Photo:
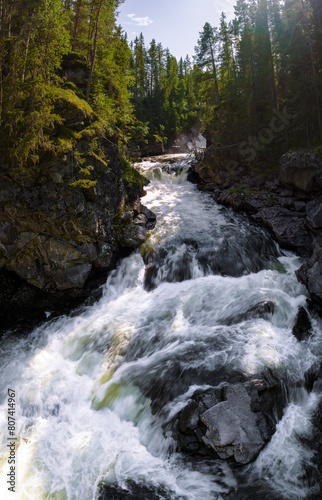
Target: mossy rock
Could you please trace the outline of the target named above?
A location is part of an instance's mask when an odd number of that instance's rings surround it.
[[[91,124],[97,117],[90,105],[76,94],[74,90],[70,89],[56,87],[52,87],[48,93],[51,100],[52,100],[54,107],[54,112],[63,118],[65,127],[74,130],[81,130]]]
[[[142,188],[146,184],[146,180],[125,158],[121,158],[121,164],[123,172],[123,177],[130,185]]]

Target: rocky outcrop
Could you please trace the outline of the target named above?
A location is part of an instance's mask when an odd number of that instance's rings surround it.
[[[296,252],[305,259],[304,263],[297,273],[298,279],[306,285],[311,295],[312,303],[317,310],[322,314],[322,165],[322,161],[313,151],[288,153],[282,157],[279,173],[279,177],[273,176],[274,180],[265,180],[261,177],[251,176],[248,170],[240,166],[235,161],[227,162],[224,168],[220,168],[215,164],[213,168],[209,165],[211,158],[204,162],[200,161],[192,165],[190,177],[191,181],[199,182],[200,189],[210,192],[218,202],[230,206],[235,210],[248,212],[257,223],[263,224],[269,228],[277,242],[284,248],[292,250]]]
[[[140,204],[146,180],[126,162],[121,160],[116,146],[101,136],[95,136],[95,126],[90,135],[80,134],[74,148],[69,150],[66,154],[43,161],[37,167],[24,171],[20,169],[13,170],[2,164],[0,176],[0,248],[1,316],[7,319],[6,324],[15,317],[21,308],[45,307],[51,310],[56,298],[77,295],[92,276],[109,271],[119,257],[137,247],[145,240],[147,228],[151,228],[155,223],[155,215]],[[72,114],[69,109],[68,116]]]

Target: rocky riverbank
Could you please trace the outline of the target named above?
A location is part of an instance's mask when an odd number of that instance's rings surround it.
[[[200,189],[207,191],[220,203],[230,206],[237,211],[244,211],[250,214],[253,220],[266,226],[271,230],[273,236],[282,247],[296,252],[304,258],[304,263],[297,273],[298,279],[306,285],[311,297],[311,304],[321,315],[322,311],[322,160],[313,152],[286,153],[281,159],[279,174],[275,180],[266,180],[259,176],[250,176],[246,170],[238,166],[233,168],[229,163],[226,167],[222,165],[215,167],[206,160],[193,163],[189,176],[192,181],[199,183]]]

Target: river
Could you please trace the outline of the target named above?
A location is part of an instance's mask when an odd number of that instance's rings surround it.
[[[244,217],[216,204],[209,196],[187,181],[185,171],[191,159],[184,155],[172,155],[167,162],[150,159],[137,165],[151,181],[142,202],[157,214],[157,225],[139,251],[122,260],[104,285],[102,298],[92,306],[84,307],[75,314],[51,320],[48,310],[48,321],[24,337],[9,331],[1,340],[1,417],[0,482],[1,499],[42,500],[89,500],[98,498],[101,484],[111,484],[124,488],[133,481],[174,500],[225,499],[251,500],[262,499],[266,487],[271,499],[306,499],[314,490],[314,483],[307,480],[307,473],[314,461],[313,452],[307,444],[313,431],[311,417],[319,402],[319,394],[305,390],[305,373],[322,358],[322,330],[320,320],[311,317],[312,333],[309,339],[299,342],[292,332],[298,308],[306,305],[306,288],[297,281],[295,272],[302,262],[293,253],[281,250],[262,229],[254,226]],[[229,374],[233,372],[252,378],[266,370],[273,372],[288,390],[287,403],[274,434],[253,462],[241,468],[218,458],[188,454],[178,450],[171,423],[195,393],[230,383]],[[15,390],[16,480],[16,496],[8,490],[8,388]],[[274,303],[274,309],[262,317],[246,315],[259,303]]]

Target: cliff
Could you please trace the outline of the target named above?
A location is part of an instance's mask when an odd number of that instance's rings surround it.
[[[1,164],[0,184],[0,316],[2,329],[8,327],[18,319],[29,320],[44,318],[44,311],[67,310],[90,296],[90,289],[97,285],[115,265],[117,259],[140,245],[145,239],[147,229],[153,227],[156,217],[140,204],[140,198],[144,193],[144,186],[147,181],[120,156],[117,146],[105,136],[100,123],[88,105],[69,91],[63,91],[55,100],[55,109],[63,121],[63,126],[56,129],[51,137],[54,151],[42,154],[38,163],[24,167],[17,165]]]

